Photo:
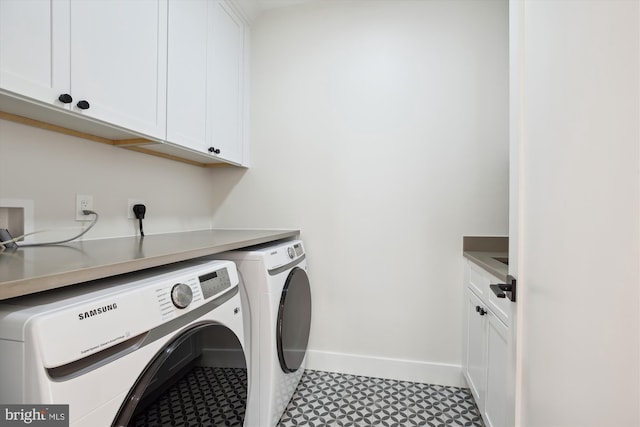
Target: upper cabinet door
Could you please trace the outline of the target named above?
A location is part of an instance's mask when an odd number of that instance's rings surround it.
[[[57,99],[63,94],[69,94],[70,90],[69,70],[70,60],[69,45],[70,21],[69,0],[0,0],[0,88],[9,92],[47,103],[66,106]]]
[[[209,42],[211,49],[209,58],[210,82],[208,92],[211,133],[211,145],[216,149],[220,150],[219,156],[225,159],[242,164],[244,157],[244,117],[245,45],[245,26],[242,20],[225,1],[215,1],[211,15],[212,23]]]
[[[154,137],[164,138],[166,133],[166,100],[167,0],[71,0],[71,87],[74,111]]]
[[[140,136],[167,143],[145,145],[145,151],[198,164],[227,163],[246,166],[248,162],[248,149],[245,131],[246,122],[245,87],[248,25],[229,0],[0,0],[0,99],[16,98],[20,101],[9,106],[6,110],[34,119],[79,130],[110,138],[114,133],[135,139]]]
[[[207,50],[208,18],[208,0],[169,0],[167,102],[167,141],[202,152],[207,152],[208,144],[206,132],[207,110]]]
[[[206,156],[241,165],[245,163],[246,155],[244,133],[245,29],[245,23],[225,1],[215,0],[169,0],[167,110],[167,141],[174,145],[188,148]],[[171,153],[171,147],[149,147],[149,149]]]

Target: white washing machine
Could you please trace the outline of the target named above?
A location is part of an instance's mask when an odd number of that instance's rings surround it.
[[[311,291],[307,271],[306,256],[302,241],[296,240],[255,247],[249,249],[216,254],[216,258],[234,260],[241,276],[241,291],[244,305],[245,325],[249,324],[247,348],[249,363],[249,396],[245,421],[246,427],[275,427],[292,396],[303,374],[311,320]]]
[[[234,262],[207,260],[187,262],[0,302],[0,352],[3,362],[0,366],[0,403],[33,405],[48,404],[69,404],[69,425],[91,427],[137,425],[161,425],[171,422],[195,425],[194,419],[205,425],[223,424],[213,418],[226,415],[214,414],[211,403],[204,404],[209,414],[199,413],[193,402],[180,401],[177,407],[163,407],[153,401],[169,386],[174,386],[195,371],[206,369],[194,389],[202,388],[207,381],[217,382],[208,375],[210,370],[217,369],[208,352],[215,355],[215,341],[235,342],[241,358],[237,363],[245,368],[244,385],[235,385],[242,397],[232,405],[245,405],[247,385],[243,322],[239,292],[239,279]],[[243,416],[244,407],[229,409],[230,416]],[[141,419],[149,416],[155,420]]]

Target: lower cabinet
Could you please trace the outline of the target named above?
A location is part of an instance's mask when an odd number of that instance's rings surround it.
[[[467,289],[467,323],[466,346],[466,356],[464,373],[475,400],[479,404],[485,400],[486,368],[487,328],[487,319],[486,315],[480,315],[479,308],[484,306],[479,298],[471,291]]]
[[[465,353],[463,373],[473,395],[486,427],[502,427],[512,426],[515,421],[511,419],[513,399],[508,396],[513,390],[509,385],[513,375],[509,372],[512,368],[511,358],[513,342],[510,325],[504,323],[496,314],[488,303],[489,296],[482,292],[485,288],[490,293],[489,284],[500,283],[499,279],[487,273],[478,275],[477,269],[474,274],[487,286],[477,282],[473,283],[469,282],[466,291],[466,318]],[[466,276],[473,277],[473,273]]]
[[[510,364],[508,362],[509,351],[508,346],[508,328],[495,316],[489,313],[488,318],[487,337],[486,380],[486,391],[483,414],[487,426],[509,426],[513,423],[508,423],[507,417],[509,401],[507,398],[507,375]]]

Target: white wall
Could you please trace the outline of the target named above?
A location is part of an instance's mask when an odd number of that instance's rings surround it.
[[[519,54],[522,58],[521,128],[519,174],[519,248],[521,367],[519,410],[519,425],[530,427],[640,426],[640,119],[640,7],[637,1],[612,1],[524,1],[520,25],[524,39]]]
[[[212,197],[213,187],[211,171],[110,146],[6,121],[0,119],[0,199],[32,200],[34,208],[34,230],[53,230],[35,235],[36,241],[49,241],[73,236],[88,223],[75,221],[75,194],[93,194],[95,212],[100,214],[99,223],[82,238],[90,239],[134,235],[137,231],[137,223],[127,218],[128,198],[143,198],[147,207],[144,229],[147,234],[211,228]]]
[[[208,228],[212,222],[219,227],[301,228],[309,253],[310,272],[314,288],[314,314],[310,361],[321,367],[396,377],[408,376],[432,382],[451,383],[460,382],[463,261],[461,256],[463,235],[507,235],[507,1],[393,1],[353,2],[340,0],[274,10],[260,17],[252,31],[252,166],[249,170],[233,169],[207,170],[0,120],[0,199],[33,199],[36,229],[55,229],[59,232],[38,235],[39,241],[61,238],[79,230],[74,218],[75,194],[92,194],[101,219],[85,238],[92,239],[136,234],[135,221],[126,219],[127,198],[145,198],[148,210],[145,226],[146,234]]]
[[[463,284],[462,235],[507,235],[508,209],[508,122],[507,1],[395,1],[354,2],[340,0],[275,10],[262,14],[252,29],[251,109],[252,167],[247,171],[215,170],[216,188],[225,190],[216,202],[215,227],[299,227],[308,249],[314,301],[310,362],[312,367],[402,377],[401,367],[415,368],[423,380],[437,382],[460,381]],[[373,358],[416,361],[406,365]]]

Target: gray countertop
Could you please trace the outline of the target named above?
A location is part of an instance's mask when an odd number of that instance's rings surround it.
[[[506,277],[508,273],[508,265],[497,260],[494,258],[503,258],[508,259],[508,237],[504,236],[463,236],[463,255],[468,259],[487,271],[501,280],[506,281]]]
[[[494,259],[495,258],[508,258],[508,252],[499,252],[477,251],[466,251],[462,253],[465,257],[504,282],[507,280],[508,269],[508,265]]]
[[[0,250],[0,300],[53,289],[97,279],[135,271],[171,263],[283,239],[293,238],[299,235],[299,230],[237,230],[216,229],[208,230],[151,235],[141,237],[129,237],[73,242],[62,245],[22,248],[15,250]]]

